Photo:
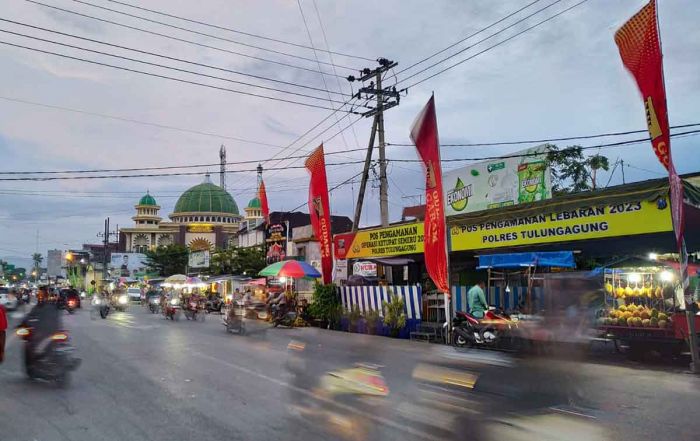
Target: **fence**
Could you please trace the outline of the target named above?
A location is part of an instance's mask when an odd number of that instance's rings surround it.
[[[389,302],[392,294],[398,296],[403,299],[404,305],[404,313],[406,314],[407,322],[406,327],[408,331],[413,330],[420,324],[422,317],[422,291],[420,286],[416,285],[412,286],[347,286],[339,287],[338,291],[344,311],[350,311],[353,305],[357,306],[362,314],[364,315],[371,310],[377,311],[382,318],[384,314],[382,306],[383,301]]]
[[[527,287],[519,287],[515,286],[510,288],[510,292],[504,292],[503,287],[492,287],[486,295],[486,299],[488,304],[508,311],[517,308],[520,303],[525,301],[527,293]],[[468,311],[467,293],[471,286],[452,286],[452,305],[453,311]],[[532,287],[532,299],[534,310],[541,309],[543,294],[543,287]]]

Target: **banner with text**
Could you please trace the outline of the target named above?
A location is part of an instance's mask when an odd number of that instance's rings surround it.
[[[424,252],[424,244],[423,240],[424,230],[423,222],[417,222],[393,227],[364,230],[353,233],[338,234],[334,236],[335,256],[339,259],[347,259],[375,257],[386,257]]]
[[[456,251],[486,249],[571,241],[672,231],[671,215],[667,204],[645,201],[620,204],[593,206],[545,214],[539,214],[507,220],[467,225],[456,225],[451,228],[451,250]]]
[[[511,157],[470,164],[464,167],[444,173],[443,184],[445,195],[445,211],[448,216],[548,199],[552,198],[551,187],[551,173],[546,161],[546,146],[539,146],[514,153]]]

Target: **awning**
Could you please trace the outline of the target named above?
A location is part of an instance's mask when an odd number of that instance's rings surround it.
[[[479,265],[476,269],[483,269],[496,268],[505,269],[510,268],[515,269],[525,267],[551,267],[574,268],[575,264],[572,251],[557,251],[553,252],[531,252],[502,254],[482,255],[477,256],[479,260]]]
[[[387,266],[405,266],[415,262],[413,259],[400,257],[396,257],[392,258],[386,258],[366,259],[366,260],[379,264]]]

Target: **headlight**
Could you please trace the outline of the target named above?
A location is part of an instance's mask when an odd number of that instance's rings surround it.
[[[154,305],[155,304],[159,304],[160,303],[160,299],[157,298],[153,300]]]
[[[175,298],[173,300],[172,298],[170,302],[171,304],[172,305],[178,305],[179,303],[179,299]]]
[[[120,304],[127,304],[128,302],[128,297],[125,295],[123,295],[118,298],[119,305]]]
[[[95,298],[93,301],[93,304],[98,305],[100,305],[101,301],[99,298]]]

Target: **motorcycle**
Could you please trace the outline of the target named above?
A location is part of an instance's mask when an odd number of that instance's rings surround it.
[[[111,307],[109,302],[104,298],[98,297],[100,296],[95,296],[92,301],[93,313],[98,313],[102,319],[106,319],[110,312]]]
[[[191,320],[196,321],[198,318],[200,321],[204,321],[205,316],[203,307],[202,309],[197,299],[190,298],[186,303],[183,308],[183,312],[187,320]]]
[[[181,312],[180,299],[178,298],[173,298],[168,301],[163,309],[163,312],[166,319],[169,319],[174,321],[178,321],[180,317]]]
[[[74,314],[77,307],[77,302],[73,299],[69,299],[65,304],[64,308],[70,315]]]
[[[283,326],[288,327],[293,327],[295,322],[297,318],[297,313],[294,307],[290,307],[286,311],[277,304],[272,306],[272,321],[273,327]]]
[[[244,305],[234,303],[229,306],[222,319],[225,328],[227,333],[235,332],[241,335],[245,335],[245,313],[246,311]]]
[[[66,331],[57,331],[45,340],[38,343],[33,349],[31,344],[33,337],[33,328],[26,326],[19,326],[16,331],[16,335],[25,341],[25,366],[28,377],[32,379],[40,379],[54,382],[60,386],[66,386],[69,381],[69,373],[77,369],[82,361],[74,356],[74,347],[68,343],[69,337]]]
[[[215,312],[222,313],[223,304],[224,304],[223,300],[219,297],[215,297],[208,300],[207,299],[206,306],[206,310],[210,313]]]
[[[506,350],[517,350],[520,346],[520,339],[517,334],[518,330],[518,322],[502,311],[492,308],[485,312],[484,318],[480,320],[467,313],[458,310],[453,321],[452,342],[455,347],[477,347]]]
[[[112,295],[111,300],[111,305],[114,309],[118,311],[122,311],[122,312],[127,310],[129,305],[129,299],[127,293],[120,293]]]
[[[160,306],[160,298],[154,296],[149,298],[148,302],[148,306],[149,310],[152,314],[155,314],[159,312]]]

